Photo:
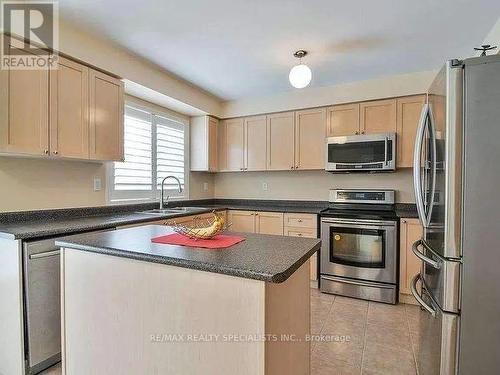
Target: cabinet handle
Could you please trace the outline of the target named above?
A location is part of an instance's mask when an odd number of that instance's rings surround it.
[[[302,219],[298,219],[298,222],[301,223],[302,221]]]
[[[365,131],[362,131],[361,134],[365,134]]]
[[[56,150],[52,153],[54,153],[54,155],[58,155],[58,151]]]
[[[49,154],[49,150],[47,149],[45,149],[44,152],[44,154],[48,155]]]
[[[355,135],[358,135],[360,133],[357,131],[356,130]]]
[[[302,233],[298,233],[298,236],[301,237],[302,235]]]

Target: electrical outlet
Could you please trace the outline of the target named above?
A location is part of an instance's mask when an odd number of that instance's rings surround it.
[[[204,182],[203,185],[203,191],[205,191],[205,192],[209,190],[209,186],[208,182]]]
[[[94,191],[100,191],[102,187],[101,179],[97,177],[94,177],[93,183],[94,189]]]
[[[262,189],[263,191],[267,191],[268,190],[268,186],[267,182],[263,182],[262,185]]]

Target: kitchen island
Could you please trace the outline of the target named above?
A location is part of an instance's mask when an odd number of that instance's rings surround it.
[[[147,225],[139,227],[67,237],[55,242],[61,249],[62,341],[63,371],[67,374],[210,374],[309,374],[309,276],[308,259],[320,248],[320,240],[313,239],[253,234],[240,234],[246,240],[228,248],[214,250],[152,243],[151,238],[171,233],[169,226]]]

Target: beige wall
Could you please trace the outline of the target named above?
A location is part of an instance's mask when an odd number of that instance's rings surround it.
[[[215,176],[215,198],[222,198],[277,199],[296,200],[328,200],[328,190],[332,188],[384,188],[396,190],[396,202],[414,202],[412,179],[412,169],[403,169],[393,173],[367,174],[333,174],[323,171],[299,171],[227,173],[220,173]],[[262,186],[263,182],[268,184],[268,190],[264,191]]]
[[[201,172],[191,172],[190,175],[189,187],[190,199],[209,199],[214,197],[214,174]],[[203,185],[205,182],[208,183],[208,190],[206,191],[203,190]]]
[[[224,118],[243,116],[323,106],[335,104],[376,99],[425,93],[436,74],[435,70],[390,76],[369,80],[322,87],[316,87],[290,91],[285,93],[269,96],[261,96],[253,98],[247,98],[223,103],[222,113]]]
[[[15,211],[37,209],[91,206],[105,205],[106,201],[105,192],[105,170],[104,165],[99,163],[37,159],[0,157],[0,211]],[[97,192],[93,191],[93,177],[101,177],[102,189]]]

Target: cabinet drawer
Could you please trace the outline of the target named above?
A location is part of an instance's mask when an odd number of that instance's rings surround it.
[[[288,213],[284,213],[284,224],[286,228],[286,226],[293,227],[310,228],[316,230],[317,226],[317,215],[309,214]]]
[[[287,236],[303,237],[310,238],[317,238],[317,229],[315,228],[311,228],[291,227],[285,227],[284,230],[284,235]]]

